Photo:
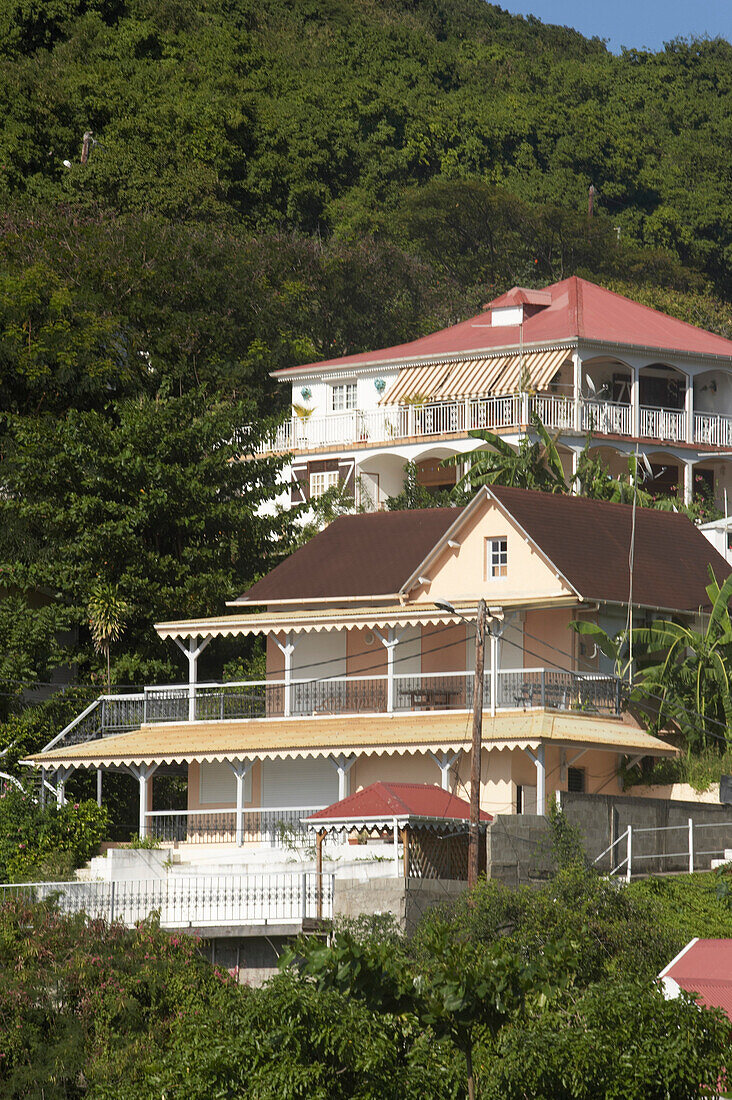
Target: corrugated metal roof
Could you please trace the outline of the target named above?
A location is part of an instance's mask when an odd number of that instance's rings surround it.
[[[434,401],[492,394],[501,395],[518,392],[523,380],[525,387],[538,390],[545,389],[570,353],[567,349],[553,349],[485,358],[471,359],[460,362],[433,364],[402,368],[394,383],[380,400],[380,404],[392,405],[420,398]]]
[[[529,490],[491,486],[489,492],[503,505],[574,588],[586,599],[627,604],[630,584],[629,552],[633,519],[633,507],[570,495],[550,494]],[[645,508],[636,508],[633,583],[633,603],[648,607],[694,611],[709,606],[707,591],[710,564],[720,584],[732,571],[725,560],[685,515]]]
[[[26,762],[49,767],[59,766],[90,767],[148,763],[176,763],[254,758],[283,758],[303,756],[329,756],[336,753],[401,755],[427,751],[469,749],[471,738],[471,713],[466,711],[441,712],[413,714],[321,716],[310,718],[284,718],[146,725],[135,731],[29,756]],[[483,742],[486,749],[535,748],[541,743],[569,746],[580,745],[627,753],[669,757],[677,755],[677,750],[643,731],[618,721],[557,712],[536,710],[483,717]]]
[[[732,1020],[732,938],[720,939],[696,939],[691,941],[658,976],[663,980],[668,996],[670,991],[675,996],[674,984],[684,991],[697,994],[702,1005],[723,1009]]]
[[[526,349],[558,342],[590,341],[693,355],[706,355],[732,359],[732,341],[651,308],[583,279],[574,276],[543,288],[552,303],[525,318],[521,331],[518,326],[491,326],[491,308],[518,303],[522,296],[519,287],[486,306],[484,312],[450,327],[403,344],[285,369],[273,373],[284,380],[305,372],[317,373],[325,367],[332,369],[436,359],[461,355],[466,359],[488,355],[492,350],[517,351],[521,341]]]

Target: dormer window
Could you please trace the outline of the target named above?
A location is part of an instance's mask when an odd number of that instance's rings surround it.
[[[331,405],[332,411],[337,412],[347,411],[356,409],[357,405],[357,386],[355,382],[332,385],[331,395],[332,397]]]

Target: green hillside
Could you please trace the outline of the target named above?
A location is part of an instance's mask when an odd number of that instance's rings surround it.
[[[268,375],[276,367],[397,343],[467,316],[514,283],[543,285],[576,272],[698,324],[732,336],[732,45],[722,40],[671,43],[661,52],[610,54],[600,42],[471,0],[10,0],[0,7],[0,578],[18,597],[38,586],[55,597],[64,622],[80,628],[79,678],[103,672],[88,640],[88,602],[96,584],[115,586],[131,609],[111,672],[118,683],[176,675],[170,655],[151,634],[150,619],[211,612],[272,564],[273,548],[287,549],[290,518],[255,515],[275,476],[272,462],[232,477],[224,450],[212,454],[212,439],[232,439],[247,420],[258,428],[288,400]],[[0,664],[0,713],[14,707],[20,685],[48,675],[48,623],[31,646],[35,611],[5,603],[0,644],[10,656]],[[80,163],[83,132],[94,134],[87,161]],[[586,216],[589,184],[596,188],[594,218]]]

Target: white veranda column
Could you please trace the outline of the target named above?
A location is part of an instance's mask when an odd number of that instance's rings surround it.
[[[441,779],[441,786],[443,790],[450,791],[450,772],[453,765],[457,760],[461,753],[448,754],[448,752],[444,752],[438,756],[438,755],[431,751],[430,754],[437,764],[440,771]]]
[[[349,790],[348,776],[356,760],[355,754],[348,757],[342,754],[339,756],[330,758],[332,764],[335,768],[338,774],[338,800],[340,801],[348,796]]]
[[[631,436],[637,439],[640,435],[640,403],[639,368],[632,366],[631,385]]]
[[[685,404],[685,416],[686,420],[685,431],[685,441],[690,444],[694,442],[694,405],[693,376],[687,374],[686,379]]]
[[[284,716],[289,717],[292,713],[292,660],[294,652],[300,639],[294,640],[293,632],[288,632],[284,644],[280,642],[277,636],[273,633],[271,636],[282,653],[284,658]]]
[[[243,811],[245,796],[245,786],[246,780],[250,773],[252,768],[252,762],[247,760],[241,761],[238,760],[234,761],[228,761],[229,765],[234,773],[236,781],[236,842],[237,846],[242,846],[243,842]]]
[[[390,713],[394,711],[395,697],[395,650],[399,643],[400,639],[399,635],[395,632],[394,627],[388,628],[386,637],[377,630],[373,631],[385,647],[387,652],[387,712]]]
[[[130,770],[134,776],[138,779],[139,791],[139,819],[138,830],[140,838],[143,839],[147,836],[147,818],[148,784],[157,770],[158,764],[142,764],[137,766],[130,766]]]
[[[693,487],[694,467],[693,462],[685,461],[683,471],[684,475],[683,496],[684,504],[687,505],[691,504],[693,497]]]
[[[536,769],[536,811],[538,815],[544,816],[546,811],[546,778],[545,755],[545,746],[541,743],[534,754],[528,747],[524,750],[534,764]]]
[[[211,636],[204,637],[201,642],[197,645],[198,634],[189,638],[187,646],[182,643],[180,639],[176,638],[174,640],[186,657],[188,662],[188,721],[195,721],[196,715],[196,699],[197,665],[198,659],[211,640]]]
[[[56,778],[56,795],[57,805],[60,807],[64,805],[66,801],[65,794],[65,783],[74,770],[72,766],[62,766],[57,769]]]

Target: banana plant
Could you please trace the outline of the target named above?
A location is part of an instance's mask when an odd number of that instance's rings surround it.
[[[552,438],[538,416],[533,412],[530,417],[530,423],[538,438],[533,441],[528,437],[521,438],[517,450],[499,436],[485,429],[470,430],[469,435],[489,445],[492,450],[477,450],[467,455],[452,456],[443,460],[443,466],[454,466],[469,462],[469,468],[455,486],[456,493],[468,487],[473,489],[488,484],[534,489],[556,493],[568,493],[569,489],[556,445],[558,436]]]
[[[634,652],[640,663],[634,678],[632,698],[653,701],[652,716],[647,717],[649,728],[655,732],[674,727],[683,734],[687,750],[691,752],[705,747],[710,743],[732,745],[732,622],[729,605],[732,594],[732,574],[720,587],[710,566],[710,583],[706,589],[712,609],[703,633],[689,625],[671,620],[658,620],[646,627],[635,628],[631,631]],[[627,675],[629,658],[628,631],[621,631],[613,638],[595,623],[575,620],[571,625],[577,633],[591,637],[603,653],[614,662],[615,672],[621,678]]]

